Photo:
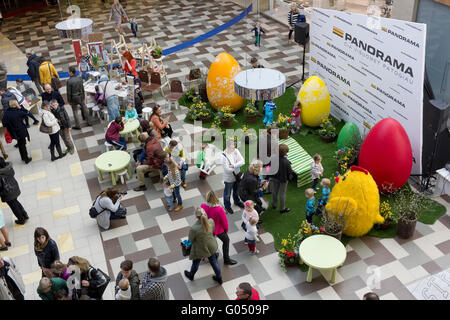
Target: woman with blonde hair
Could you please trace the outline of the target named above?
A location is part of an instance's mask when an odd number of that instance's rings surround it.
[[[102,272],[98,269],[91,266],[88,260],[78,256],[72,256],[69,260],[67,265],[72,270],[71,266],[77,266],[80,271],[80,279],[81,289],[77,290],[77,296],[81,298],[81,296],[88,296],[95,299],[102,299],[103,292],[104,292],[110,280],[109,276],[107,276]]]
[[[213,235],[218,237],[223,243],[222,249],[224,257],[224,265],[233,265],[237,263],[235,260],[230,259],[229,254],[229,248],[230,240],[228,234],[229,227],[227,217],[224,208],[221,206],[219,201],[215,192],[211,190],[207,193],[206,198],[207,204],[202,204],[201,207],[206,213],[208,217],[214,221],[215,227]]]
[[[129,20],[125,11],[122,6],[119,2],[118,0],[114,0],[114,1],[111,8],[109,20],[110,22],[113,17],[114,19],[114,23],[116,24],[117,30],[119,33],[123,35],[122,29],[121,28],[121,24],[126,22],[122,20],[125,19],[125,21],[130,21]]]
[[[184,275],[193,282],[195,274],[197,271],[202,258],[208,258],[209,261],[215,273],[215,274],[212,278],[220,284],[222,284],[222,279],[220,267],[218,263],[216,254],[218,247],[217,242],[213,234],[215,227],[214,221],[208,218],[205,211],[201,208],[196,208],[195,215],[197,219],[196,223],[190,228],[188,240],[192,243],[189,259],[193,261],[190,271],[184,270]]]
[[[177,165],[173,159],[169,158],[166,162],[168,168],[168,172],[165,178],[167,178],[174,192],[174,194],[177,199],[177,207],[173,210],[176,212],[180,211],[183,207],[182,204],[182,200],[180,192],[181,180],[181,175]]]
[[[258,197],[258,193],[262,193],[267,188],[268,184],[267,180],[262,180],[259,176],[263,168],[263,164],[261,160],[255,159],[251,163],[247,170],[244,174],[242,180],[240,184],[239,192],[239,196],[243,202],[250,200],[256,203],[255,208],[259,215],[263,211],[261,199]]]

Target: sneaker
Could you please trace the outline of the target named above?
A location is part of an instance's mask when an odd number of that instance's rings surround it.
[[[6,245],[5,247],[1,247],[0,250],[1,251],[7,251],[8,249],[8,248]]]
[[[179,210],[183,209],[183,206],[182,205],[178,205],[174,210],[176,212],[181,211]]]
[[[143,191],[147,190],[147,188],[144,184],[144,186],[140,186],[133,189],[135,191]]]
[[[190,275],[190,272],[186,270],[185,269],[184,274],[189,280],[193,281],[194,279],[194,277]]]

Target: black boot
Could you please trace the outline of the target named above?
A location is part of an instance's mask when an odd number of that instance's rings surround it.
[[[51,145],[50,148],[51,157],[51,161],[54,161],[58,159],[59,158],[55,156],[55,146]]]
[[[66,156],[66,153],[63,153],[61,147],[59,143],[57,146],[56,144],[56,148],[57,150],[59,155],[58,159],[60,159]]]

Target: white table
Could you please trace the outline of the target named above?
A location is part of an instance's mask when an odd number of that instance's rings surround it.
[[[272,100],[282,95],[286,89],[286,77],[280,72],[274,69],[262,68],[253,68],[241,72],[234,77],[234,84],[235,92],[241,97],[251,100],[261,101],[264,100]]]
[[[91,94],[96,94],[95,87],[97,83],[98,82],[94,82],[88,81],[83,84],[85,92]],[[126,88],[127,87],[122,84],[121,85],[122,88],[118,90],[116,88],[113,92],[120,98],[127,98],[127,92]],[[116,87],[119,83],[119,82],[113,80],[108,82],[108,88],[110,88],[110,86]]]
[[[450,172],[445,168],[443,168],[436,171],[437,174],[437,178],[435,190],[439,196],[445,194],[450,195]]]
[[[58,34],[61,39],[80,39],[84,36],[86,36],[91,33],[92,33],[93,29],[93,20],[86,18],[76,18],[74,19],[68,19],[58,23],[55,27],[57,30]]]

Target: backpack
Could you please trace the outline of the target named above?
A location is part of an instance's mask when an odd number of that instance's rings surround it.
[[[109,284],[111,280],[111,278],[104,272],[101,269],[90,266],[87,276],[88,276],[88,281],[92,280],[92,276],[91,274],[93,270],[94,270],[100,274],[101,274],[104,279],[105,277],[105,282],[100,285],[94,289],[96,294],[96,296],[90,295],[92,297],[100,299],[103,295],[104,292]]]
[[[106,208],[101,207],[100,203],[99,205],[103,210],[100,211],[102,212],[97,212],[97,211],[94,205],[98,198],[98,195],[97,197],[93,203],[91,208],[89,209],[89,213],[90,217],[94,219],[100,214],[107,209],[104,209]]]

